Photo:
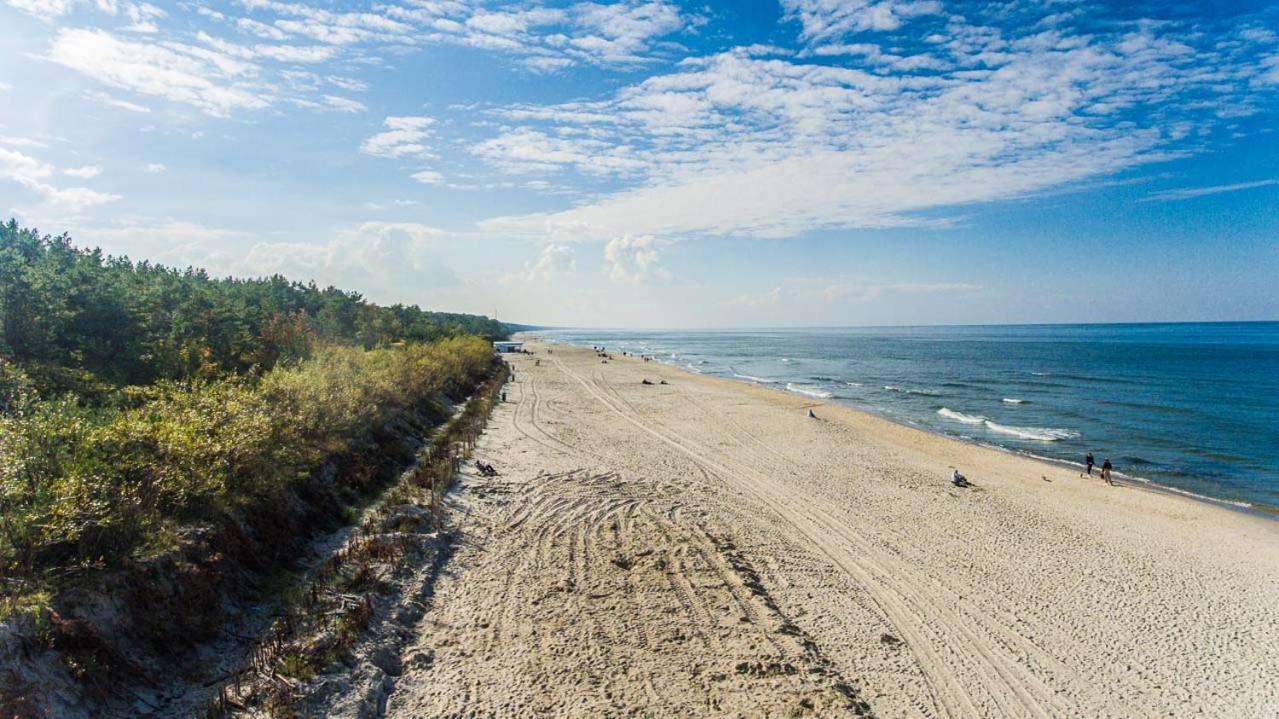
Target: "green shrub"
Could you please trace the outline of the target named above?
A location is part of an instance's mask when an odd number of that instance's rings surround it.
[[[157,384],[116,406],[87,407],[69,398],[40,402],[16,368],[0,362],[0,466],[0,573],[28,574],[47,567],[85,561],[118,562],[145,547],[153,550],[174,522],[193,521],[240,507],[272,502],[318,467],[325,458],[345,451],[370,430],[423,405],[440,392],[459,398],[478,384],[492,362],[488,343],[476,337],[456,337],[435,342],[372,350],[337,346],[317,351],[308,360],[281,363],[263,375]]]

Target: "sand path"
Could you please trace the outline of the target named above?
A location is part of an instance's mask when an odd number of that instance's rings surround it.
[[[464,541],[437,588],[406,670],[387,706],[389,716],[641,715],[646,716],[854,715],[870,711],[879,716],[1272,716],[1279,712],[1279,619],[1279,524],[1185,499],[1083,480],[1068,470],[924,434],[807,398],[711,379],[632,359],[603,362],[588,350],[534,345],[536,357],[515,357],[516,377],[478,452],[502,471],[500,478],[465,477],[455,495]],[[959,464],[978,486],[960,491],[944,482],[951,464]]]

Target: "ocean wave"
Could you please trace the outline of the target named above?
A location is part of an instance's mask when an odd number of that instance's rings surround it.
[[[733,376],[739,378],[758,383],[770,384],[774,384],[778,382],[777,380],[733,372]]]
[[[1081,435],[1077,432],[1066,429],[1006,426],[998,424],[989,420],[984,420],[984,425],[989,431],[1030,440],[1043,441],[1053,441],[1076,438]]]
[[[692,363],[686,363],[685,368],[693,372],[699,374],[703,374],[702,370]]]
[[[846,385],[853,387],[861,387],[865,386],[862,383],[849,381],[845,383]]]
[[[1018,405],[1026,403],[1026,400],[1017,398],[1003,398],[1002,401],[1004,403]]]
[[[831,397],[832,393],[810,386],[791,383],[786,383],[786,389],[791,392],[817,398],[825,399]]]
[[[926,396],[939,397],[941,393],[931,389],[923,389],[909,388],[893,385],[885,385],[882,389],[889,391]]]
[[[947,419],[967,424],[981,424],[987,420],[982,416],[970,415],[954,411],[944,407],[937,411],[937,414]]]

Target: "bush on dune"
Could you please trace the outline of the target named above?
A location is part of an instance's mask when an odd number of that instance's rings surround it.
[[[0,575],[29,576],[41,568],[87,562],[114,563],[158,547],[169,527],[271,503],[316,470],[326,458],[344,452],[369,432],[444,394],[457,400],[472,390],[491,367],[492,355],[488,343],[476,337],[455,337],[434,342],[368,350],[356,347],[332,347],[316,350],[308,360],[282,362],[269,372],[156,384],[119,406],[88,406],[70,397],[42,400],[19,368],[0,360]]]

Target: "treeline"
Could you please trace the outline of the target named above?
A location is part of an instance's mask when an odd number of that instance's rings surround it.
[[[213,278],[201,269],[180,270],[75,247],[70,237],[42,235],[11,220],[0,226],[0,354],[23,366],[38,383],[88,394],[90,384],[145,385],[159,380],[218,376],[271,369],[279,360],[303,358],[321,344],[343,344],[370,349],[400,342],[426,342],[465,334],[498,340],[507,334],[501,323],[481,316],[424,311],[416,306],[380,306],[367,302],[357,293],[293,282],[279,276],[263,279]]]

